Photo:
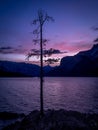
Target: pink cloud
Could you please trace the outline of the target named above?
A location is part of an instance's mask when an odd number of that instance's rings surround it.
[[[85,41],[76,41],[78,42],[66,43],[67,42],[55,43],[53,46],[54,48],[65,51],[72,52],[77,52],[89,49],[90,49],[92,45],[91,41],[90,43],[88,43]]]

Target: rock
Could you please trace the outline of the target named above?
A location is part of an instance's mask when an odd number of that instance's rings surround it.
[[[40,112],[38,111],[34,111],[32,112],[24,118],[21,122],[17,122],[4,128],[3,130],[97,130],[98,128],[98,114],[85,114],[73,111],[59,110],[49,110],[45,111],[45,112],[43,117],[40,116]]]
[[[10,120],[18,118],[22,118],[26,115],[23,114],[19,114],[10,112],[0,112],[0,119],[5,120]]]

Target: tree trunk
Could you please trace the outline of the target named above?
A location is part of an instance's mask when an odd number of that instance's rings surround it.
[[[41,52],[40,57],[40,61],[41,65],[40,72],[40,111],[42,117],[44,113],[43,106],[43,43],[41,42],[43,42],[42,38],[43,40],[42,31],[42,25],[40,25],[40,54]]]

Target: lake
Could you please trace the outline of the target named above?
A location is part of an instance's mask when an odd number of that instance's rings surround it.
[[[90,112],[92,113],[93,112],[98,113],[98,78],[84,77],[45,77],[44,80],[44,108],[47,109],[60,109],[73,110],[81,112],[86,112],[86,113]],[[0,78],[0,111],[9,111],[21,113],[28,113],[33,110],[38,109],[39,111],[40,101],[40,96],[39,98],[40,92],[40,82],[39,78]]]

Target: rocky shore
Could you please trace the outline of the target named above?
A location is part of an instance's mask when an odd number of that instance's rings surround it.
[[[24,117],[22,121],[17,121],[14,123],[10,125],[9,125],[2,129],[3,130],[98,130],[98,114],[89,114],[81,113],[74,111],[58,110],[49,110],[45,111],[44,116],[42,117],[40,116],[40,112],[36,110],[34,111],[33,111],[28,115]]]

